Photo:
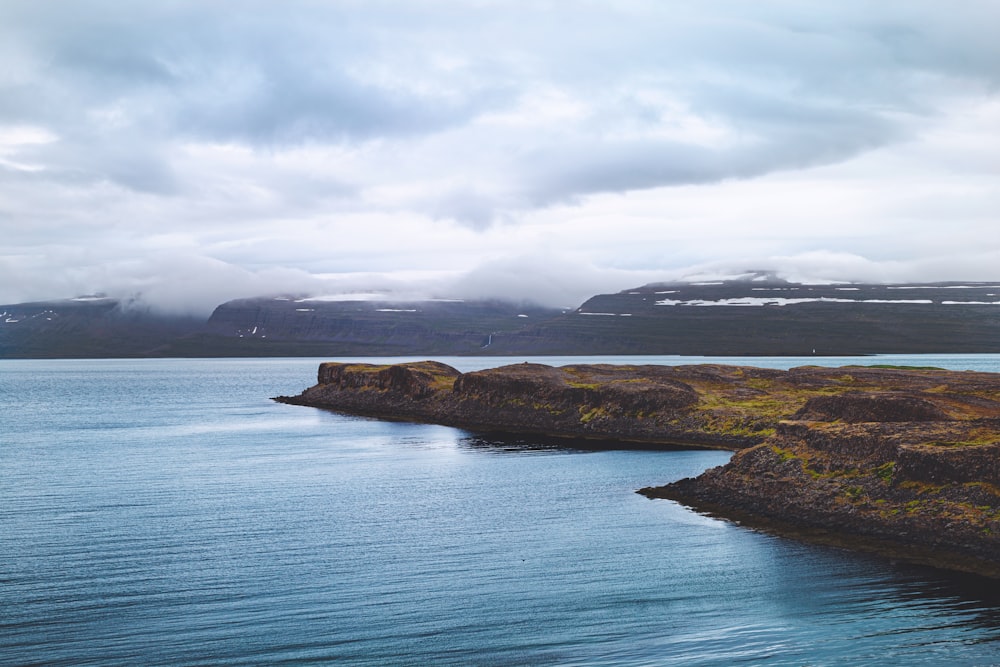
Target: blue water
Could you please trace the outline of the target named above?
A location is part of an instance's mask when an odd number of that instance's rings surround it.
[[[357,664],[558,665],[1000,665],[1000,596],[993,582],[778,538],[693,513],[669,501],[649,501],[633,491],[694,474],[728,460],[727,452],[582,451],[525,439],[504,441],[444,427],[374,421],[270,402],[268,396],[296,393],[313,382],[318,359],[254,360],[0,361],[0,665],[98,665]],[[1000,356],[951,355],[868,359],[727,359],[775,367],[814,363],[903,363],[1000,371]],[[589,361],[681,363],[705,358],[589,358]],[[447,359],[464,370],[519,360]],[[559,365],[583,359],[546,359]]]

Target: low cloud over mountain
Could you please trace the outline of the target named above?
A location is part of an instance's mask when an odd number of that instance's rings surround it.
[[[238,10],[218,0],[142,3],[83,0],[72,7],[15,0],[0,5],[0,299],[6,302],[98,291],[137,294],[165,309],[203,311],[210,302],[267,291],[317,291],[374,280],[405,290],[501,293],[556,302],[585,297],[599,278],[621,285],[706,269],[737,270],[752,266],[854,279],[975,279],[1000,263],[996,213],[1000,208],[1000,113],[996,2],[973,0],[957,8],[933,2],[676,2],[562,5],[500,2],[246,2]]]

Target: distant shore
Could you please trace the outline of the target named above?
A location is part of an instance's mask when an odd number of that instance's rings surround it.
[[[881,354],[1000,353],[1000,288],[996,283],[806,284],[788,282],[771,275],[756,275],[751,279],[647,284],[615,293],[595,295],[576,305],[546,306],[520,300],[470,299],[394,299],[389,295],[370,294],[360,301],[347,295],[320,297],[271,295],[231,300],[217,305],[209,316],[178,315],[143,307],[128,300],[91,296],[40,302],[0,305],[0,358],[285,357],[353,358],[372,357],[631,355],[838,357]]]

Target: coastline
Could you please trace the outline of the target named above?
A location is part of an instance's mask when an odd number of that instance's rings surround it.
[[[669,498],[699,511],[785,535],[1000,578],[1000,374],[932,369],[868,367],[799,367],[787,371],[712,364],[673,367],[588,365],[556,367],[525,363],[463,374],[438,361],[383,365],[323,363],[314,386],[297,395],[274,400],[372,417],[434,423],[475,430],[540,435],[588,442],[591,446],[704,447],[737,451],[729,463],[693,478],[638,491],[651,498]]]
[[[941,547],[928,547],[920,544],[892,539],[874,534],[860,534],[816,526],[808,526],[793,522],[749,513],[730,504],[723,505],[697,500],[690,496],[662,491],[663,487],[648,487],[635,492],[652,500],[670,500],[700,514],[732,523],[746,529],[807,543],[877,555],[895,561],[985,577],[992,579],[1000,579],[1000,563]]]

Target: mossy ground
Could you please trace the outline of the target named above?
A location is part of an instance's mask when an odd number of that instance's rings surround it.
[[[855,519],[890,522],[906,516],[917,525],[937,525],[977,532],[983,536],[1000,535],[1000,487],[985,482],[935,483],[899,478],[896,460],[874,465],[853,466],[835,462],[827,453],[813,450],[806,445],[770,444],[760,445],[769,449],[781,470],[785,471],[787,483],[793,488],[802,483],[793,479],[800,474],[806,485],[820,482],[825,490],[833,492],[832,505],[849,508]],[[788,471],[797,471],[788,477]]]

